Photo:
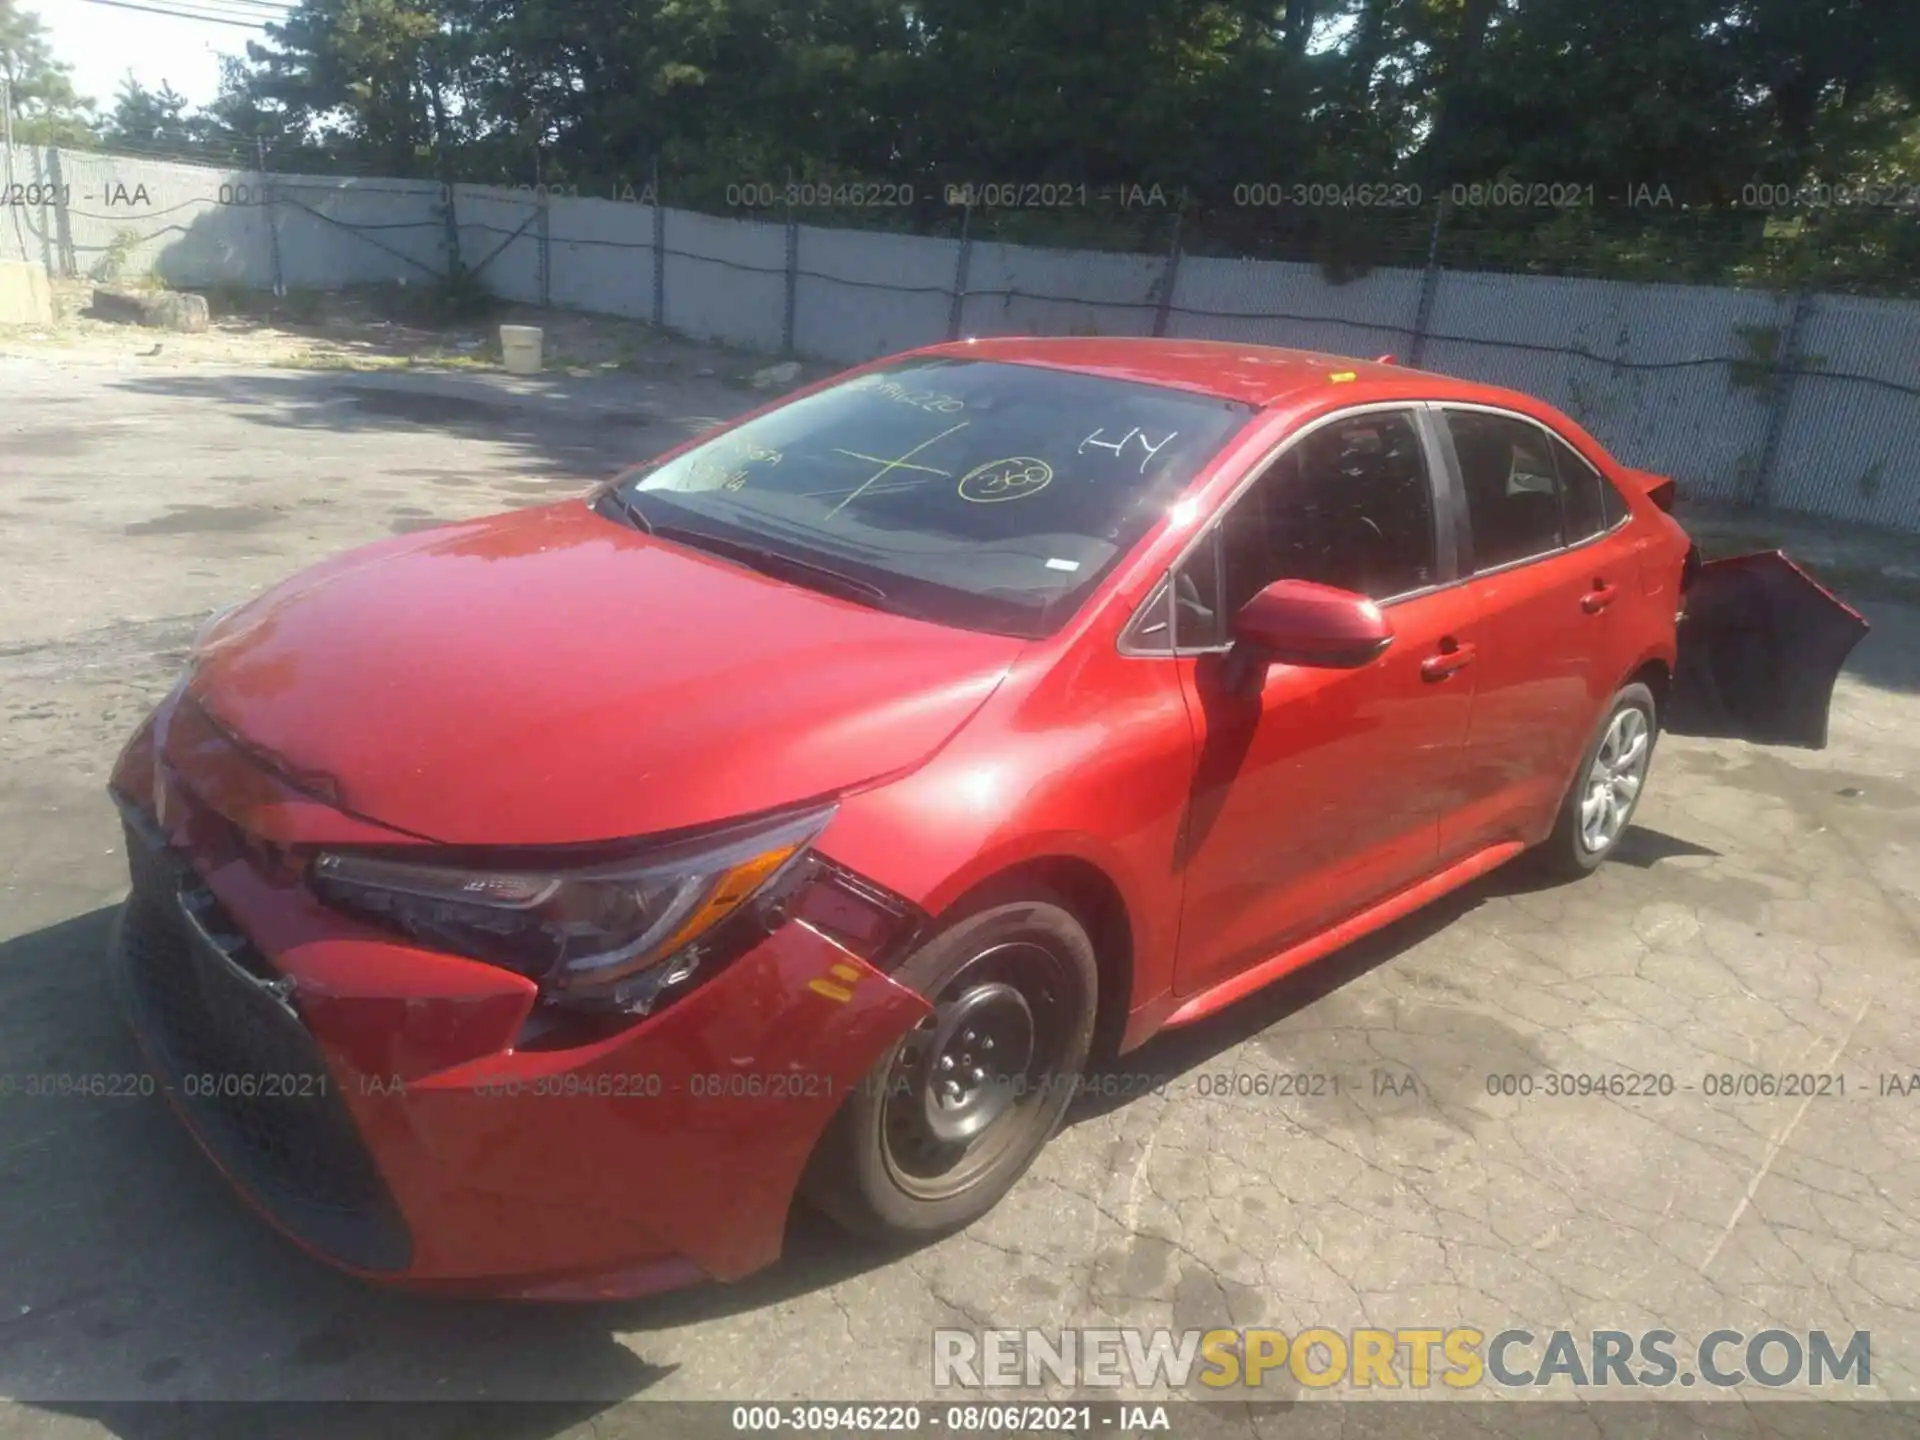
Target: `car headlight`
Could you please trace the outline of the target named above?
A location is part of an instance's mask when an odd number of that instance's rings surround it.
[[[797,878],[811,843],[834,813],[831,805],[783,818],[709,831],[694,839],[637,849],[627,856],[584,864],[521,862],[524,851],[510,864],[425,863],[384,854],[325,852],[315,858],[310,873],[315,892],[331,903],[392,924],[424,943],[510,968],[539,982],[550,998],[644,1015],[666,990],[718,958],[729,920],[757,899],[763,903],[784,891],[786,879]]]

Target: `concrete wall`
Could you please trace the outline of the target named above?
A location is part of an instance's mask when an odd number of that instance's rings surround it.
[[[1920,303],[1819,295],[1795,301],[1760,291],[1446,271],[1382,270],[1336,285],[1312,265],[1224,259],[1063,251],[981,242],[962,248],[955,240],[718,217],[605,198],[537,198],[531,191],[427,182],[253,173],[21,146],[9,158],[21,203],[0,207],[0,258],[38,261],[53,275],[155,272],[176,286],[327,288],[443,275],[450,259],[446,201],[451,199],[461,260],[502,298],[651,320],[691,336],[776,353],[789,336],[800,354],[847,363],[946,338],[955,315],[954,288],[965,263],[958,333],[1148,334],[1241,340],[1368,356],[1391,352],[1431,369],[1525,390],[1559,405],[1626,461],[1675,476],[1691,495],[1759,499],[1812,513],[1920,530]],[[1806,367],[1779,396],[1733,362],[1761,357],[1790,329]]]
[[[13,181],[28,204],[0,206],[0,257],[38,260],[53,274],[104,279],[156,275],[175,286],[269,288],[337,288],[343,285],[429,279],[445,270],[445,234],[438,184],[428,182],[261,173],[166,163],[90,152],[15,147],[10,158]]]

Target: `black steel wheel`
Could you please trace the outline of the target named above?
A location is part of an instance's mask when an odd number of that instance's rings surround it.
[[[1030,897],[978,907],[947,925],[908,959],[895,977],[930,998],[934,1012],[889,1049],[836,1116],[817,1148],[803,1185],[806,1198],[853,1233],[879,1240],[913,1241],[959,1229],[990,1209],[1029,1166],[1060,1124],[1087,1063],[1098,1000],[1097,967],[1086,929],[1058,899],[1033,892]]]

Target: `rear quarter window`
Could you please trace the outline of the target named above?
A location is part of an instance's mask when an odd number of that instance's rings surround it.
[[[1625,500],[1609,480],[1565,442],[1555,436],[1548,439],[1556,462],[1565,511],[1567,541],[1574,543],[1606,532],[1629,513]]]
[[[1624,496],[1613,483],[1602,477],[1602,491],[1603,513],[1606,528],[1610,529],[1627,518],[1630,513],[1630,508]]]

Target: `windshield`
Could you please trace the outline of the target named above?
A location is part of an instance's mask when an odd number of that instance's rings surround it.
[[[620,482],[619,497],[663,537],[740,558],[757,549],[793,583],[840,590],[871,603],[956,626],[1031,637],[1057,629],[1253,411],[1240,403],[1160,387],[1016,364],[937,358],[876,370],[778,409]]]

